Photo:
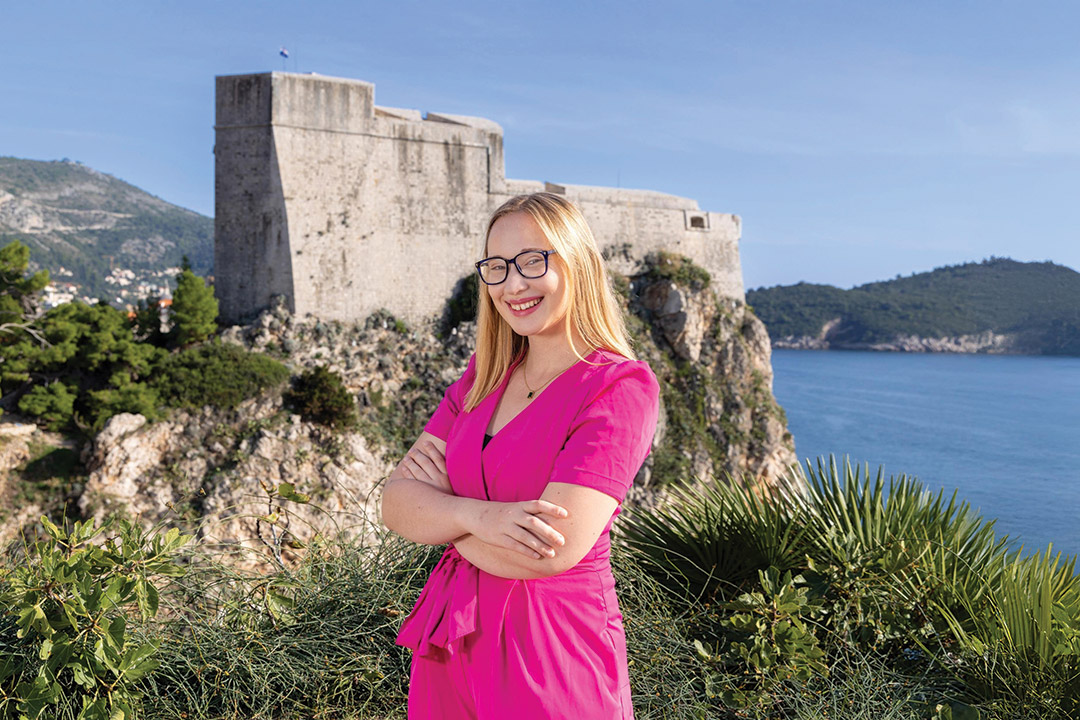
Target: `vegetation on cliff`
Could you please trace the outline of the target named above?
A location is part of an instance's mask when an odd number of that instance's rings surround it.
[[[843,290],[830,286],[804,283],[747,291],[747,301],[766,325],[773,342],[803,338],[826,338],[832,348],[892,343],[900,336],[931,338],[969,336],[987,332],[1015,337],[1009,351],[1037,354],[1080,355],[1080,272],[1050,262],[1023,263],[1004,258],[991,258],[982,262],[943,267],[927,272]]]

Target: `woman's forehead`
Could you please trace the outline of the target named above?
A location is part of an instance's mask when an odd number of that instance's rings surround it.
[[[526,250],[542,250],[553,249],[545,234],[531,216],[524,212],[515,212],[499,218],[493,225],[487,239],[487,255],[492,256],[496,255],[510,258]]]

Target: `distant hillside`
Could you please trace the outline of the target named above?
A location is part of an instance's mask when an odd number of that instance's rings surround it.
[[[186,253],[198,274],[210,274],[213,260],[213,219],[166,202],[116,178],[71,161],[48,162],[0,157],[0,247],[18,238],[31,248],[31,262],[54,273],[62,266],[74,274],[66,279],[82,285],[87,295],[104,297],[113,292],[103,281],[112,268],[158,270],[177,265]]]
[[[981,262],[938,268],[933,271],[843,290],[827,285],[800,284],[747,291],[746,299],[765,323],[775,347],[978,352],[1009,352],[1031,354],[1080,355],[1080,272],[1052,263],[1024,263],[1002,258],[992,258]]]

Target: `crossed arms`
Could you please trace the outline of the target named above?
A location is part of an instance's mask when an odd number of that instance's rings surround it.
[[[549,482],[539,499],[520,502],[488,501],[454,495],[446,474],[444,441],[424,431],[387,480],[383,491],[381,510],[384,524],[395,533],[415,542],[435,545],[451,542],[462,556],[478,568],[496,576],[513,579],[533,579],[557,575],[575,566],[594,545],[618,504],[615,498],[592,488],[562,482]]]

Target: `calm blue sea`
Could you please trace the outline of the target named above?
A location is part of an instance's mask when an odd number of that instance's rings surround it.
[[[774,394],[786,412],[800,461],[831,453],[870,465],[872,475],[883,465],[886,477],[903,473],[918,477],[929,488],[959,489],[959,494],[987,518],[997,518],[997,532],[1020,540],[1027,551],[1053,546],[1069,555],[1080,553],[1080,358],[778,350],[773,352]]]

